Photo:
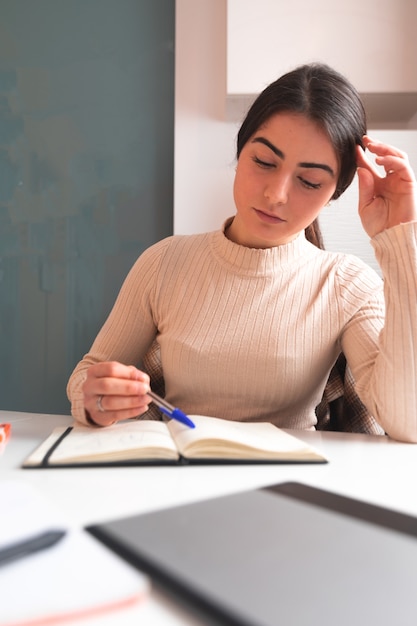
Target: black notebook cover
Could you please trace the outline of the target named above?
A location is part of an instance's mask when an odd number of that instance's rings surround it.
[[[221,497],[91,526],[86,529],[125,559],[152,577],[153,581],[199,616],[203,623],[234,626],[353,626],[377,624],[381,626],[415,626],[417,611],[417,518],[298,483],[282,483],[274,486]]]

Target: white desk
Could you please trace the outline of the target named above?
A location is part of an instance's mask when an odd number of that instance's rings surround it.
[[[31,484],[77,524],[81,526],[206,498],[291,480],[302,482],[401,511],[417,516],[417,445],[397,443],[385,437],[299,431],[293,432],[297,437],[312,443],[331,460],[327,465],[256,465],[106,468],[76,469],[49,469],[21,470],[20,466],[25,457],[48,436],[54,426],[69,424],[73,421],[67,416],[20,413],[0,411],[0,422],[12,422],[12,437],[0,459],[0,480],[17,479]],[[148,626],[194,626],[200,624],[155,590],[146,605],[117,615],[117,626],[140,624]],[[90,626],[109,626],[115,623],[115,615],[84,623]]]

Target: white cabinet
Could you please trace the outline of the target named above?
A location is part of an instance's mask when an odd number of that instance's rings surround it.
[[[363,95],[373,115],[382,117],[387,121],[407,122],[417,111],[417,0],[297,0],[227,0],[227,95],[229,100],[252,97],[283,73],[304,62],[319,61],[328,63],[348,77]]]

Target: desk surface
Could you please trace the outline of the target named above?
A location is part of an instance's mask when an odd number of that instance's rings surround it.
[[[257,465],[153,467],[23,470],[19,467],[29,453],[50,434],[53,427],[73,423],[69,416],[0,411],[0,422],[12,422],[12,436],[0,459],[0,480],[16,479],[31,484],[63,512],[76,524],[81,526],[216,496],[286,481],[298,481],[401,511],[417,515],[417,445],[394,442],[386,437],[303,431],[293,431],[296,436],[311,443],[328,457],[330,463],[323,465]],[[150,626],[191,626],[199,623],[184,613],[168,599],[155,591],[146,606],[117,615],[119,626],[141,623]],[[106,618],[85,623],[93,626],[112,624],[110,615],[108,622]]]

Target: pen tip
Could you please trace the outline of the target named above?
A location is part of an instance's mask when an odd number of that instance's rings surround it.
[[[193,421],[184,413],[179,409],[174,409],[176,410],[172,413],[172,417],[190,428],[195,428],[195,425]]]

